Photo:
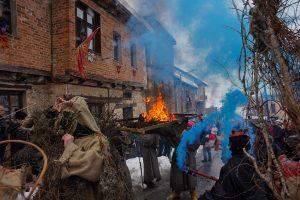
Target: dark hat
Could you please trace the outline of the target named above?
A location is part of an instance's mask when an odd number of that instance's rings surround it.
[[[247,131],[243,130],[232,130],[231,134],[229,138],[229,143],[230,149],[234,155],[235,154],[237,153],[239,154],[243,153],[243,149],[245,148],[247,152],[251,147],[250,142],[250,138],[247,134]]]

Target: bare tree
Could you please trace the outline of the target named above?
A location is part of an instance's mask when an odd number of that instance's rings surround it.
[[[289,120],[294,124],[299,136],[300,124],[300,106],[299,102],[300,96],[300,59],[299,16],[300,15],[299,8],[300,1],[294,0],[238,0],[244,2],[242,7],[237,6],[237,1],[232,0],[233,5],[241,25],[240,30],[243,45],[240,56],[239,78],[243,85],[244,90],[249,99],[248,111],[257,113],[259,118],[258,121],[262,129],[261,133],[265,143],[267,151],[267,163],[258,163],[256,159],[248,154],[253,162],[257,172],[260,176],[268,185],[277,199],[289,199],[290,195],[281,168],[275,155],[269,138],[268,127],[264,117],[266,114],[265,106],[271,101],[279,105],[281,110],[286,114]],[[266,90],[274,93],[277,99],[264,98]],[[281,186],[279,190],[275,180],[280,180]]]

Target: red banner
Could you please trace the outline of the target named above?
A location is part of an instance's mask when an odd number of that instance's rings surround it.
[[[87,39],[82,42],[77,48],[77,61],[79,74],[80,74],[82,78],[86,79],[85,67],[86,65],[87,56],[89,48],[91,42],[94,38],[97,33],[100,29],[100,27],[99,27],[93,31],[87,38]]]

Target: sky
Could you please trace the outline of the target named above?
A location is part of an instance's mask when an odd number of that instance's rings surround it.
[[[175,65],[192,73],[208,84],[208,88],[206,90],[208,98],[207,103],[207,107],[214,106],[220,107],[222,98],[228,90],[239,84],[237,77],[238,71],[237,62],[241,48],[241,40],[238,33],[239,25],[235,12],[232,8],[231,0],[126,0],[139,14],[144,15],[155,13],[165,27],[173,36],[177,43],[175,47]]]

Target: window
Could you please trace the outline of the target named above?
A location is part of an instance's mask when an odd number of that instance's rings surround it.
[[[11,18],[11,9],[10,0],[0,0],[0,34],[8,34],[12,33]]]
[[[146,47],[145,45],[145,53],[146,65],[147,67],[151,66],[151,62],[153,61],[151,61],[150,48],[148,44]]]
[[[79,46],[93,31],[99,27],[100,23],[100,19],[99,14],[98,14],[91,9],[84,5],[78,2],[77,1],[76,12],[76,46]],[[100,31],[99,31],[91,42],[89,48],[91,50],[97,53],[101,53],[101,52],[101,51]]]
[[[7,114],[9,114],[16,111],[17,110],[21,108],[23,108],[23,94],[22,92],[8,91],[1,91],[0,89],[0,105],[3,105]]]
[[[131,62],[131,66],[133,67],[137,67],[137,52],[136,45],[134,44],[132,44],[130,48]]]
[[[103,112],[104,108],[104,103],[88,103],[90,110],[93,116],[97,118],[100,118]]]
[[[124,91],[123,96],[124,99],[132,99],[132,92],[130,91]]]
[[[121,37],[119,33],[115,32],[113,32],[113,52],[114,50],[113,54],[114,58],[115,61],[119,61],[120,63],[121,59]]]
[[[123,108],[123,119],[129,119],[133,118],[133,107],[127,107]]]

